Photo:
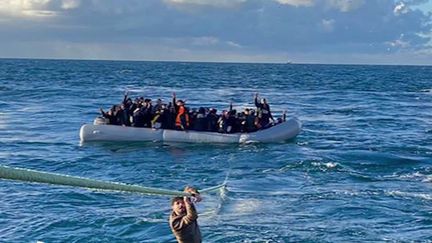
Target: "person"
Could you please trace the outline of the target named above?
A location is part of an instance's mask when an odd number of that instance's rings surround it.
[[[257,112],[256,117],[257,115],[257,120],[256,124],[258,128],[265,128],[270,125],[270,118],[273,123],[274,121],[274,120],[270,110],[270,107],[265,98],[262,98],[260,103],[259,101],[258,103],[258,93],[256,93],[254,101],[255,101],[255,105],[257,108]]]
[[[143,112],[142,113],[141,108],[136,108],[133,113],[132,120],[133,120],[132,125],[132,126],[137,127],[144,127],[145,125],[145,120]]]
[[[237,112],[234,108],[233,110],[233,105],[231,101],[230,104],[229,109],[224,125],[224,132],[227,133],[233,133],[237,132],[236,122],[237,120],[236,114]]]
[[[120,106],[120,108],[117,112],[118,122],[119,120],[119,125],[126,126],[131,126],[129,115],[129,111],[125,104],[123,102]]]
[[[200,131],[205,131],[207,128],[207,122],[206,111],[204,107],[200,107],[196,115],[196,117],[194,120],[194,122],[191,122],[193,126],[193,130]]]
[[[227,125],[226,127],[226,122],[228,118],[229,114],[227,110],[223,110],[221,116],[220,114],[219,118],[217,122],[218,130],[219,133],[225,133],[226,131]]]
[[[153,125],[151,123],[153,115],[152,114],[152,110],[153,110],[152,106],[151,99],[147,98],[148,99],[145,99],[142,108],[141,106],[141,111],[143,116],[144,122],[144,126],[148,128],[149,128]]]
[[[174,105],[176,113],[175,124],[176,129],[179,130],[184,130],[188,129],[190,124],[189,121],[189,116],[187,108],[185,107],[185,103],[181,100],[176,100],[176,95],[174,92],[172,96],[173,98],[172,104]]]
[[[171,202],[172,211],[170,215],[169,222],[170,227],[174,235],[179,243],[184,243],[188,242],[197,243],[202,242],[201,234],[197,220],[198,216],[194,205],[192,201],[193,200],[197,202],[202,201],[198,191],[195,188],[187,186],[184,191],[191,194],[193,196],[178,197],[174,197]]]
[[[119,123],[120,123],[118,118],[117,113],[118,110],[117,105],[113,105],[109,111],[107,112],[106,112],[101,108],[100,107],[100,112],[103,117],[107,119],[108,119],[108,124],[113,125],[119,125]]]
[[[166,111],[164,115],[163,129],[175,129],[176,114],[175,107],[172,102],[169,102]]]
[[[211,108],[208,113],[206,117],[207,123],[207,131],[213,132],[217,132],[218,130],[218,123],[219,117],[217,114],[217,109],[213,108]]]

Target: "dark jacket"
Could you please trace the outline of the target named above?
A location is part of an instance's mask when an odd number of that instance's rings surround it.
[[[258,100],[258,98],[255,98],[255,105],[257,108],[257,116],[259,120],[260,125],[263,127],[269,124],[271,118],[273,121],[273,117],[271,113],[270,108],[268,104],[259,103]]]
[[[206,118],[207,122],[207,131],[216,132],[218,131],[218,120],[219,118],[217,114],[212,112],[206,115],[208,116]]]

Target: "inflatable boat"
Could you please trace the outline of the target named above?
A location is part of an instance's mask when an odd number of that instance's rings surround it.
[[[98,124],[96,120],[94,124],[86,124],[81,127],[80,132],[80,138],[82,142],[93,141],[143,141],[166,142],[208,143],[244,143],[259,142],[263,143],[282,142],[293,138],[297,136],[301,130],[301,122],[296,118],[290,118],[285,121],[268,128],[249,133],[234,133],[230,134],[213,132],[205,132],[189,130],[190,131],[183,131],[163,129],[159,129],[136,127],[132,127],[112,125]]]

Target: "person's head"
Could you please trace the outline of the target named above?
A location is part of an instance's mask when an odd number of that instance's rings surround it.
[[[185,103],[181,100],[179,100],[176,102],[177,106],[183,106],[184,104]]]
[[[261,101],[262,104],[267,104],[267,102],[265,98],[262,98]]]
[[[171,206],[174,213],[178,215],[183,214],[186,212],[185,203],[183,197],[174,197],[171,201]]]
[[[198,113],[202,114],[206,114],[204,113],[206,112],[204,107],[200,107]]]

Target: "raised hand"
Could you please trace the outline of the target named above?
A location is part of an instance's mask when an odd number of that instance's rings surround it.
[[[190,193],[192,197],[193,197],[195,202],[200,202],[202,199],[200,195],[200,194],[197,189],[189,186],[185,186],[187,187],[184,190],[185,192]]]

